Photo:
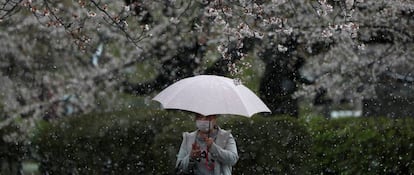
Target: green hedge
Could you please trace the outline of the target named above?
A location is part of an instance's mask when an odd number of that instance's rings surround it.
[[[414,119],[410,118],[401,118],[397,119],[383,118],[346,118],[333,120],[319,119],[314,119],[309,122],[310,133],[313,139],[313,147],[312,149],[313,157],[311,165],[312,169],[310,170],[311,174],[412,174],[414,171]]]
[[[231,129],[234,136],[237,142],[240,159],[234,168],[234,174],[303,174],[306,172],[309,158],[309,154],[311,143],[310,135],[307,132],[306,128],[294,118],[290,117],[272,117],[268,118],[260,117],[255,117],[251,119],[247,118],[241,118],[237,117],[230,120],[223,125],[224,128]]]
[[[17,125],[12,124],[0,129],[0,174],[16,174],[19,170],[21,162],[28,157],[28,148],[27,143],[23,140],[18,137],[23,134]]]
[[[51,124],[47,124],[40,128],[33,140],[34,145],[36,145],[36,159],[41,162],[40,169],[43,173],[47,172],[51,174],[142,174],[150,171],[153,164],[152,151],[148,149],[152,146],[155,136],[170,122],[166,119],[172,118],[164,113],[153,112],[151,118],[141,114],[147,114],[139,111],[133,111],[128,113],[124,112],[89,116],[73,117],[57,121]]]
[[[307,160],[309,156],[310,138],[304,126],[299,123],[293,118],[285,118],[275,117],[271,118],[255,117],[250,119],[242,117],[231,117],[229,118],[219,118],[219,123],[223,129],[230,130],[235,138],[237,145],[240,159],[233,169],[233,174],[277,174],[281,173],[294,174],[301,174],[306,171]],[[194,121],[185,121],[178,119],[165,129],[163,133],[157,135],[155,143],[155,148],[159,148],[159,152],[153,157],[160,158],[157,174],[162,174],[170,172],[174,168],[176,155],[182,140],[182,131],[194,131]]]
[[[175,164],[176,155],[182,140],[182,132],[195,130],[195,124],[189,114],[174,112],[150,112],[140,111],[130,115],[121,112],[109,115],[98,115],[67,118],[41,127],[33,140],[37,148],[36,152],[37,158],[41,163],[41,172],[52,174],[68,174],[72,173],[81,174],[168,174],[172,172]],[[233,117],[224,119],[219,119],[224,129],[231,129],[238,145],[240,159],[234,168],[234,174],[271,174],[285,172],[292,174],[305,172],[310,148],[310,139],[305,127],[292,118],[268,118],[258,117],[250,119],[241,117]]]
[[[231,130],[236,140],[240,159],[234,167],[234,174],[409,174],[414,172],[414,119],[408,118],[399,119],[379,118],[351,118],[327,120],[320,118],[316,118],[306,121],[288,117],[255,117],[251,118],[237,117],[221,117],[218,122],[223,129]],[[175,163],[176,155],[182,140],[182,132],[195,130],[195,125],[191,115],[186,113],[158,111],[130,111],[107,114],[101,114],[67,118],[40,125],[33,139],[34,157],[39,160],[42,173],[59,174],[167,174],[172,173]]]

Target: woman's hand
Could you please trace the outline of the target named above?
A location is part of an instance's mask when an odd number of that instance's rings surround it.
[[[194,159],[201,157],[201,151],[200,147],[197,143],[193,143],[192,145],[192,149],[190,155],[191,158]]]
[[[204,140],[207,145],[208,148],[212,147],[211,146],[214,142],[214,140],[213,139],[209,137],[205,137]]]
[[[207,148],[210,148],[213,143],[214,143],[214,139],[208,136],[208,134],[204,133],[200,133],[200,136],[205,140],[203,141],[207,144]]]

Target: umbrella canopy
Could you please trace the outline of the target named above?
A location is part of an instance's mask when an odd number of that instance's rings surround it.
[[[152,99],[161,103],[164,109],[177,109],[195,112],[205,116],[219,114],[230,114],[250,117],[255,114],[261,112],[270,112],[269,108],[249,89],[237,81],[226,77],[211,75],[200,75],[183,79],[171,85],[162,91]]]

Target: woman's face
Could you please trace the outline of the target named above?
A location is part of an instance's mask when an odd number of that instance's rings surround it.
[[[196,115],[196,120],[211,121],[213,125],[214,124],[215,126],[217,117],[218,116],[214,115],[204,116],[199,114]]]
[[[216,116],[214,115],[207,116],[199,115],[200,114],[196,115],[196,125],[199,131],[204,132],[202,133],[206,133],[213,130],[216,125]]]

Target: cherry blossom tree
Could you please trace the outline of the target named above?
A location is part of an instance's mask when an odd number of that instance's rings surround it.
[[[412,69],[413,49],[413,2],[401,0],[390,1],[346,0],[292,0],[201,0],[189,1],[181,0],[151,1],[131,0],[119,1],[97,0],[61,1],[39,0],[0,0],[0,17],[1,101],[2,120],[0,120],[0,129],[13,124],[18,124],[23,132],[34,126],[37,120],[53,118],[105,109],[115,104],[119,94],[123,92],[139,95],[152,93],[183,77],[205,73],[211,73],[238,77],[242,70],[251,66],[243,60],[250,58],[262,60],[266,65],[260,88],[260,95],[275,113],[297,115],[297,98],[304,96],[312,96],[321,89],[326,89],[326,95],[335,100],[344,98],[357,99],[375,96],[375,87],[379,76],[385,73],[392,75],[408,75],[402,81],[409,81],[410,74],[398,70],[402,68]],[[158,71],[156,77],[145,82],[133,82],[125,75],[134,74],[138,64],[149,63]],[[2,137],[11,140],[24,140],[28,135],[21,134],[14,137]]]

